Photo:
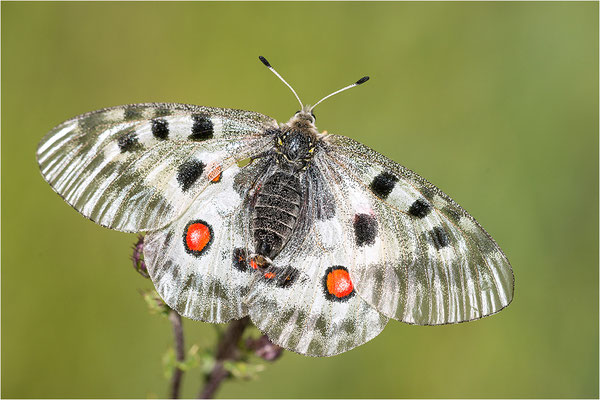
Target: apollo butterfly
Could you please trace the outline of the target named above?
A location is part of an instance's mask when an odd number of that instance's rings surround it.
[[[261,56],[261,61],[291,89],[302,107],[288,122],[279,124],[265,115],[249,111],[163,103],[135,104],[103,109],[80,115],[55,127],[40,143],[36,154],[44,180],[82,215],[103,226],[125,232],[146,232],[144,255],[150,277],[166,304],[185,317],[219,324],[246,316],[276,344],[293,351],[312,356],[329,356],[345,352],[378,336],[390,318],[417,325],[436,325],[475,320],[498,312],[512,302],[514,281],[511,265],[499,247],[480,225],[452,199],[417,174],[350,138],[319,131],[315,125],[314,106],[332,95],[366,82],[366,77],[326,97],[311,107],[303,106],[292,87]]]

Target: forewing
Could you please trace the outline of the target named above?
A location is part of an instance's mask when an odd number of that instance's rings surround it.
[[[329,146],[324,156],[319,159],[327,173],[327,180],[336,181],[336,203],[344,205],[338,207],[339,231],[345,251],[352,254],[349,267],[357,293],[380,312],[391,318],[418,325],[433,325],[469,321],[493,314],[507,306],[512,301],[514,280],[511,266],[500,248],[481,226],[453,200],[423,178],[360,143],[342,136],[330,135],[327,139]]]
[[[43,138],[38,147],[37,156],[42,174],[58,194],[83,215],[104,226],[121,231],[134,232],[160,228],[181,215],[207,186],[211,179],[202,179],[226,170],[238,161],[261,152],[271,139],[262,133],[268,128],[276,126],[275,120],[260,114],[246,111],[203,107],[178,104],[152,103],[113,107],[81,115],[59,125]]]
[[[247,194],[263,167],[259,162],[255,162],[241,169],[236,165],[223,172],[220,181],[212,183],[196,198],[186,212],[178,219],[164,228],[157,231],[150,232],[145,236],[144,254],[149,273],[159,294],[169,306],[185,317],[213,323],[219,323],[241,318],[247,314],[247,310],[242,300],[253,278],[247,264],[249,231],[247,211]],[[208,234],[211,240],[206,240]]]
[[[265,332],[273,343],[295,352],[311,356],[332,356],[349,350],[367,342],[379,334],[387,323],[388,319],[353,291],[336,298],[328,289],[328,276],[335,270],[343,274],[348,264],[348,256],[340,242],[340,230],[336,219],[331,216],[332,208],[321,201],[328,191],[320,177],[316,176],[310,191],[308,209],[305,222],[309,228],[293,238],[276,258],[275,267],[263,272],[253,285],[246,299],[251,320],[261,331]],[[336,284],[334,279],[329,284]]]

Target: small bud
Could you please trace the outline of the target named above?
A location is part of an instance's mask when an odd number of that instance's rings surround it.
[[[140,293],[144,299],[147,305],[150,312],[154,314],[159,314],[168,317],[171,310],[170,308],[162,299],[154,289],[150,289],[148,290],[140,290],[139,294]]]
[[[250,349],[254,351],[257,356],[267,361],[273,361],[277,359],[281,356],[283,352],[283,348],[279,346],[274,344],[270,341],[266,335],[263,335],[257,339],[248,338],[246,342],[246,346]]]
[[[143,252],[144,242],[144,236],[140,235],[137,242],[134,244],[133,249],[132,260],[134,268],[141,275],[146,278],[150,278],[144,260]]]

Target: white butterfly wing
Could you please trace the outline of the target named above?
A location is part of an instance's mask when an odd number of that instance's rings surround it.
[[[257,161],[241,169],[236,165],[223,172],[219,182],[211,182],[202,193],[198,195],[185,213],[178,219],[164,228],[146,234],[144,246],[144,256],[150,276],[159,294],[169,306],[185,317],[213,323],[220,323],[244,317],[248,311],[242,300],[248,292],[250,284],[255,277],[248,268],[248,249],[251,245],[248,220],[247,193],[264,167],[263,163]]]
[[[266,333],[272,342],[286,349],[309,356],[332,356],[349,350],[367,342],[379,334],[387,324],[388,318],[380,313],[359,296],[352,294],[342,301],[333,298],[327,293],[326,278],[329,269],[341,266],[340,259],[334,252],[324,251],[313,237],[307,237],[297,256],[278,256],[278,269],[285,270],[293,265],[298,271],[292,282],[286,287],[266,278],[258,279],[254,282],[246,299],[251,320],[262,332]]]
[[[500,248],[481,226],[448,196],[418,175],[354,140],[341,136],[331,135],[326,140],[330,144],[325,154],[317,159],[328,180],[335,181],[332,191],[339,205],[336,210],[337,229],[341,239],[339,244],[349,256],[347,262],[357,293],[380,312],[387,316],[404,322],[422,325],[435,325],[473,320],[498,312],[512,301],[514,280],[511,266]]]
[[[331,218],[333,203],[321,201],[331,192],[330,186],[318,172],[314,174],[309,181],[308,211],[304,215],[304,223],[307,228],[289,242],[275,260],[276,267],[266,271],[264,276],[253,284],[246,300],[252,322],[262,331],[266,333],[272,342],[291,351],[310,356],[332,356],[349,350],[363,344],[378,335],[389,320],[349,288],[342,286],[338,297],[334,295],[328,285],[335,284],[335,280],[327,281],[335,271],[344,276],[349,257],[342,243],[341,231],[336,218]],[[289,282],[284,281],[288,275],[292,278]],[[265,279],[273,272],[271,279]]]
[[[225,322],[247,315],[276,344],[299,353],[314,356],[332,356],[359,346],[379,334],[390,318],[421,325],[463,322],[492,314],[507,306],[513,298],[513,276],[511,266],[499,247],[478,223],[450,198],[421,177],[359,143],[342,136],[328,135],[309,169],[307,206],[299,232],[276,257],[274,266],[263,272],[249,261],[253,245],[250,231],[252,191],[270,167],[260,159],[242,168],[239,160],[258,157],[272,147],[277,125],[271,118],[253,112],[176,104],[156,103],[114,107],[78,116],[56,127],[40,142],[37,155],[43,176],[58,193],[81,214],[106,227],[129,232],[147,231],[144,253],[149,273],[162,299],[183,316],[209,322]]]
[[[245,111],[163,103],[150,103],[114,107],[84,114],[67,121],[53,129],[39,144],[37,156],[42,174],[58,194],[83,215],[105,227],[128,232],[136,232],[160,228],[183,213],[199,193],[209,184],[210,180],[200,178],[226,170],[240,160],[254,155],[263,150],[270,140],[263,133],[266,129],[277,126],[275,121],[261,114]]]

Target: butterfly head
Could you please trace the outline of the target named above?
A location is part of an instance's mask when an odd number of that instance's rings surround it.
[[[316,145],[318,141],[319,133],[314,123],[315,119],[312,113],[303,110],[298,112],[292,117],[288,123],[284,124],[275,139],[275,147],[276,159],[278,163],[286,166],[293,170],[303,170],[307,168],[313,156]]]
[[[307,134],[312,134],[317,135],[318,131],[315,125],[316,118],[309,106],[304,106],[302,110],[296,112],[294,116],[285,124],[293,129],[306,131]]]
[[[318,104],[331,97],[346,90],[360,85],[370,79],[366,75],[354,83],[327,95],[311,106],[304,106],[296,92],[271,65],[264,57],[259,56],[260,61],[283,82],[292,92],[302,107],[286,124],[281,125],[280,130],[276,137],[276,143],[275,150],[277,163],[295,171],[304,170],[308,167],[318,142],[327,135],[319,133],[315,125],[316,118],[312,111]]]

